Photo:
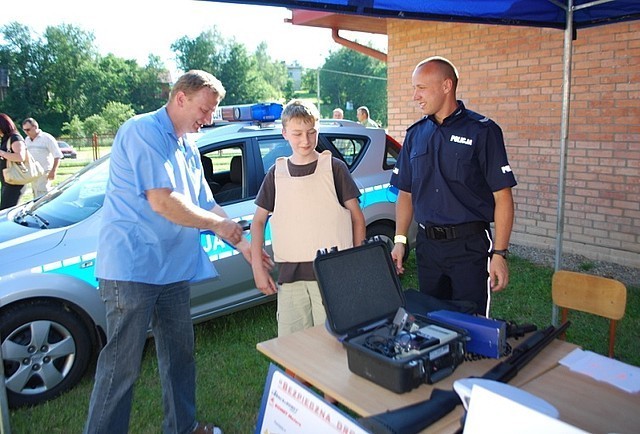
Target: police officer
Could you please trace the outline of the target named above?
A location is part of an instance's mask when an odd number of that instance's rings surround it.
[[[412,217],[419,225],[416,253],[420,292],[446,300],[475,302],[477,314],[489,316],[491,292],[504,289],[508,283],[507,257],[509,240],[513,223],[514,208],[511,188],[517,184],[508,161],[501,129],[495,122],[466,108],[462,102],[456,100],[457,70],[451,62],[441,57],[432,57],[422,61],[415,67],[412,77],[414,97],[425,117],[408,128],[403,147],[390,182],[400,190],[396,206],[396,235],[392,256],[399,274],[404,271],[402,261],[405,250],[406,236]],[[492,239],[490,222],[494,222],[495,235]]]

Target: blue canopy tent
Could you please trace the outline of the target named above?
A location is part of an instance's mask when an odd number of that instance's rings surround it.
[[[312,10],[352,16],[365,17],[460,22],[484,24],[556,28],[564,30],[563,83],[563,95],[561,129],[560,164],[558,183],[558,200],[555,257],[555,270],[560,269],[561,263],[563,238],[567,143],[568,139],[570,94],[573,41],[577,36],[578,29],[640,19],[640,0],[206,0],[210,1],[284,7],[295,10]],[[554,306],[552,322],[557,323],[557,310]]]
[[[221,2],[285,7],[291,9],[305,9],[343,14],[354,14],[382,18],[447,21],[492,24],[532,26],[566,29],[569,22],[576,29],[601,25],[640,18],[640,2],[635,0],[418,0],[208,0]]]

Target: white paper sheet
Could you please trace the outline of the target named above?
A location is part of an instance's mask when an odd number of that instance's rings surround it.
[[[576,349],[559,361],[561,365],[568,367],[571,370],[588,376],[596,380],[608,383],[629,393],[636,393],[640,392],[640,368],[622,362],[590,351],[585,351],[580,349]]]
[[[553,418],[475,384],[472,389],[469,410],[465,419],[464,434],[511,434],[515,433],[522,434],[585,434],[586,432],[574,426]]]

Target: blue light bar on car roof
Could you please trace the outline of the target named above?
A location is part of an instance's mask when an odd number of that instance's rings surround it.
[[[246,121],[265,122],[271,122],[279,119],[283,110],[283,104],[273,102],[271,103],[245,104],[240,105],[224,106],[219,107],[218,110],[214,118],[232,122]]]

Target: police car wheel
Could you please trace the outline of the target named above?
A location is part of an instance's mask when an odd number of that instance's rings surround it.
[[[56,303],[38,300],[5,308],[0,317],[0,334],[2,338],[2,352],[6,390],[9,407],[14,408],[27,405],[35,405],[55,397],[76,385],[85,373],[93,353],[90,335],[82,320],[73,312]]]

